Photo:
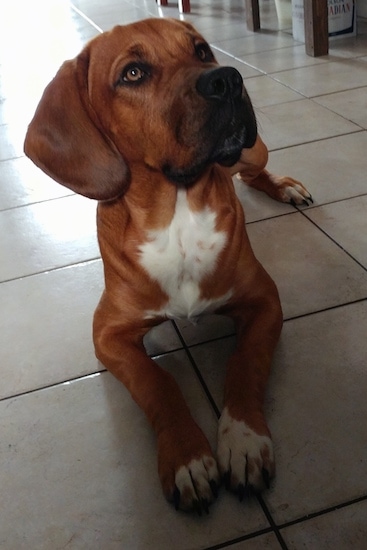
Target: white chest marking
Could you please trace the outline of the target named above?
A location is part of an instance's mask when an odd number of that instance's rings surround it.
[[[162,315],[172,318],[185,317],[193,318],[206,311],[213,310],[229,300],[230,292],[220,298],[213,300],[202,299],[200,295],[200,281],[215,270],[218,257],[226,242],[226,233],[215,230],[216,222],[216,214],[207,207],[199,212],[190,211],[185,190],[179,190],[177,196],[176,209],[170,225],[163,229],[149,232],[145,243],[140,246],[141,257],[140,262],[153,280],[157,281],[168,297],[168,301],[161,311],[147,311],[147,318]]]

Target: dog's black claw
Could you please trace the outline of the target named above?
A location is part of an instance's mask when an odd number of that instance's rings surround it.
[[[312,195],[309,195],[309,197],[307,199],[313,204],[314,203]]]
[[[226,491],[230,489],[230,481],[231,475],[229,471],[228,471],[224,473],[223,478],[224,483]]]
[[[309,204],[308,200],[304,199],[303,200],[302,204],[306,205],[304,206],[309,206]]]
[[[244,498],[246,490],[245,486],[241,483],[240,483],[237,488],[238,497],[240,502],[242,502]]]
[[[180,509],[179,508],[180,500],[180,492],[178,488],[176,486],[173,495],[173,501],[175,509],[176,510]]]
[[[200,516],[202,516],[202,507],[199,500],[195,499],[192,503],[193,510]]]
[[[270,487],[270,475],[267,469],[266,468],[262,468],[262,477],[265,485],[268,490]]]
[[[208,516],[209,513],[209,503],[207,499],[201,499],[201,507]]]
[[[297,205],[293,198],[290,199],[290,204],[295,207],[297,207]]]
[[[216,499],[218,496],[218,486],[215,480],[210,480],[209,484],[213,495]]]

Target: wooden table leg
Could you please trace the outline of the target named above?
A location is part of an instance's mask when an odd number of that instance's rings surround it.
[[[304,0],[304,13],[305,35],[305,39],[306,53],[311,56],[315,57],[329,54],[328,53],[328,23],[327,0]]]

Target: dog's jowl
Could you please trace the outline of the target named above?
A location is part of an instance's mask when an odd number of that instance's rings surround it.
[[[274,473],[274,461],[271,437],[263,413],[263,399],[273,353],[281,331],[282,315],[276,286],[254,256],[245,229],[243,210],[234,192],[232,175],[238,172],[244,181],[280,200],[301,203],[312,199],[302,184],[290,178],[275,176],[266,171],[267,149],[258,135],[255,114],[237,69],[218,66],[209,45],[189,24],[175,20],[151,19],[126,26],[118,26],[92,40],[75,59],[66,61],[46,89],[29,127],[25,142],[25,152],[37,165],[58,182],[76,192],[99,201],[97,221],[99,243],[104,265],[105,289],[94,316],[93,334],[97,358],[130,390],[132,396],[145,413],[157,436],[158,452],[158,470],[164,493],[180,509],[206,510],[216,496],[221,478],[241,499],[250,489],[259,490],[267,486]],[[144,335],[154,325],[172,317],[194,317],[207,312],[218,312],[233,317],[236,326],[237,346],[227,365],[222,415],[219,422],[217,451],[213,452],[204,434],[194,421],[174,379],[147,356],[142,343]]]

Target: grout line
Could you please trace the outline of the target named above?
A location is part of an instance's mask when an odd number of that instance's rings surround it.
[[[310,144],[317,143],[329,140],[343,137],[357,134],[366,132],[366,129],[364,129],[355,123],[351,122],[356,126],[356,130],[335,135],[329,136],[308,141],[302,141],[302,142],[275,148],[269,149],[269,153],[290,149],[301,146]],[[330,111],[334,114],[342,118],[348,122],[350,122],[349,120],[334,112]],[[312,101],[312,98],[307,100]],[[292,101],[294,102],[289,103],[296,103],[296,101]]]
[[[326,508],[317,512],[311,513],[307,515],[285,523],[278,525],[278,529],[284,529],[288,527],[302,523],[307,521],[336,511],[359,503],[367,501],[367,495],[359,497],[328,508]]]
[[[103,33],[103,30],[91,19],[87,16],[72,3],[70,3],[70,6],[72,10],[73,10],[79,15],[94,28],[100,33]]]
[[[0,403],[12,400],[17,398],[24,397],[28,395],[46,390],[51,389],[72,383],[85,379],[98,376],[107,371],[101,364],[102,368],[99,370],[90,372],[90,373],[77,376],[70,378],[57,382],[51,383],[47,385],[31,389],[4,397],[0,398]]]
[[[358,260],[339,243],[329,234],[325,230],[309,217],[307,215],[304,210],[301,210],[297,208],[302,215],[303,216],[310,222],[322,233],[330,240],[349,257],[356,263],[365,271],[367,271],[367,267],[365,266]],[[346,199],[344,200],[348,200],[350,199]]]
[[[18,281],[32,277],[41,275],[74,267],[82,266],[101,260],[101,255],[94,257],[79,261],[73,263],[55,267],[32,273],[22,275],[18,277],[14,277],[9,279],[0,280],[0,285],[5,283],[9,283],[13,282]]]
[[[67,190],[65,190],[65,194],[61,194],[60,196],[50,197],[29,202],[22,204],[16,204],[12,206],[5,208],[0,209],[0,215],[2,212],[6,212],[18,210],[18,209],[30,207],[34,205],[44,204],[61,199],[64,199],[70,197],[76,196],[76,193],[71,192],[67,192]],[[9,160],[13,160],[15,159],[11,159]],[[60,187],[61,189],[61,185],[60,183]]]
[[[366,297],[338,304],[321,309],[308,312],[302,313],[301,314],[283,318],[283,322],[286,323],[295,320],[314,315],[316,315],[341,308],[351,306],[355,304],[362,303],[367,301],[367,295]],[[163,353],[159,354],[160,356],[169,353],[183,349],[185,350],[217,342],[219,341],[236,337],[236,331],[230,333],[215,337],[206,339],[189,345],[184,345],[184,348],[179,348]],[[159,356],[156,354],[151,357],[156,357]]]
[[[283,550],[288,550],[288,548],[280,532],[278,527],[273,519],[273,518],[266,504],[261,495],[260,493],[257,497],[256,497],[263,511],[263,512],[272,528],[273,532],[275,535],[282,549]]]
[[[235,544],[249,540],[252,540],[262,535],[270,533],[273,533],[273,531],[270,527],[268,528],[262,529],[258,531],[239,537],[235,539],[232,539],[222,543],[216,544],[212,546],[206,548],[203,550],[219,550],[225,548],[227,548]]]
[[[284,321],[285,322],[296,320],[301,318],[308,317],[312,315],[316,315],[322,313],[335,310],[340,308],[347,307],[349,306],[367,301],[367,295],[366,297],[339,304],[338,304],[331,306],[318,310],[300,314],[299,315],[295,315],[291,317],[285,318]]]
[[[221,413],[214,399],[211,394],[210,390],[209,390],[205,381],[192,355],[190,350],[181,334],[175,321],[173,321],[173,325],[178,337],[179,338],[191,364],[198,379],[203,388],[206,395],[218,419],[219,419]]]

